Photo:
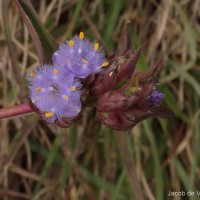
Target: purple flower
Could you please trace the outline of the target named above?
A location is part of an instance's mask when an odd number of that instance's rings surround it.
[[[156,105],[160,103],[163,99],[164,98],[164,94],[157,90],[153,90],[148,99],[148,102],[151,104]]]
[[[53,54],[53,62],[57,67],[57,65],[62,66],[66,68],[70,71],[77,77],[81,78],[85,78],[89,75],[92,74],[96,74],[102,71],[104,67],[105,67],[109,64],[105,60],[105,56],[100,47],[98,43],[92,43],[87,39],[84,38],[84,33],[80,32],[79,36],[75,36],[64,44],[60,45],[59,50]]]
[[[41,113],[42,117],[45,121],[49,123],[53,123],[65,117],[74,117],[78,115],[81,110],[81,102],[80,98],[81,94],[80,89],[81,85],[79,81],[75,78],[73,74],[67,70],[64,66],[59,66],[45,65],[40,68],[36,68],[28,72],[26,77],[29,82],[29,92],[31,100],[34,105],[39,111]]]

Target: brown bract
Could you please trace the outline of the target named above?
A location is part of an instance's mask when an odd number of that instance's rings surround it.
[[[154,66],[150,68],[147,72],[143,73],[135,70],[137,62],[141,53],[141,49],[135,52],[134,52],[130,44],[130,37],[128,25],[127,25],[121,41],[121,46],[120,51],[109,60],[110,65],[108,69],[104,72],[98,75],[94,81],[91,87],[90,92],[91,95],[97,98],[97,110],[99,118],[103,124],[113,129],[124,131],[129,129],[133,127],[138,123],[145,119],[152,117],[157,117],[166,118],[172,116],[172,112],[162,103],[156,104],[151,104],[148,99],[152,92],[156,87],[158,81],[156,81],[155,76],[160,72],[161,68],[161,62],[159,62]]]

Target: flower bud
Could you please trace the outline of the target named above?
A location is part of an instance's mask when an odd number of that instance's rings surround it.
[[[136,105],[139,107],[141,107],[146,101],[146,100],[152,91],[153,87],[153,84],[149,83],[147,84],[145,84],[140,87],[137,88],[133,87],[126,88],[124,87],[118,90],[112,91],[106,93],[101,97],[99,99],[97,105],[97,111],[102,112],[106,112],[123,111]]]

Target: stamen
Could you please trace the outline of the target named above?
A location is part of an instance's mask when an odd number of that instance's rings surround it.
[[[36,92],[40,92],[41,90],[40,86],[39,88],[38,86],[36,89]]]
[[[82,59],[82,62],[86,64],[88,64],[88,61],[84,59]]]
[[[69,41],[69,45],[71,48],[74,44],[74,41],[72,40]]]
[[[79,37],[81,40],[84,38],[84,32],[80,32]]]
[[[71,89],[71,91],[75,91],[76,90],[76,86],[72,86]]]
[[[30,75],[30,77],[33,77],[37,74],[35,72],[31,72]]]
[[[99,45],[100,44],[96,43],[94,45],[94,49],[96,52],[99,48]]]
[[[66,60],[66,62],[71,62],[71,60]]]
[[[65,99],[67,102],[69,99],[69,98],[66,94]]]
[[[47,117],[51,117],[55,114],[51,112],[47,112],[46,114],[45,112],[45,117],[49,118]]]
[[[56,69],[54,69],[53,72],[54,75],[58,74],[58,70]]]
[[[104,62],[102,65],[102,67],[104,67],[108,66],[109,62]]]

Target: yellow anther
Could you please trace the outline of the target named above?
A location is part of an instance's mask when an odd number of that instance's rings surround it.
[[[84,32],[80,32],[79,37],[81,40],[84,38]]]
[[[47,112],[46,114],[45,112],[45,117],[49,118],[47,117],[51,117],[55,114],[51,112]]]
[[[53,72],[54,75],[58,74],[58,70],[56,69],[54,69]]]
[[[33,77],[37,74],[35,72],[31,72],[30,75],[30,77]]]
[[[36,89],[36,92],[40,92],[41,90],[40,86],[39,88],[38,86]]]
[[[104,67],[108,66],[109,62],[104,62],[102,65],[102,67]]]
[[[75,91],[76,90],[76,86],[72,86],[71,89],[71,91]]]
[[[67,102],[69,98],[66,94],[65,99]]]
[[[71,60],[66,60],[66,62],[71,62]]]
[[[72,40],[69,41],[69,45],[71,48],[74,44],[74,41]]]
[[[99,45],[100,44],[96,43],[94,45],[94,49],[96,52],[99,48]]]
[[[82,62],[86,64],[88,64],[88,61],[84,59],[82,59]]]

